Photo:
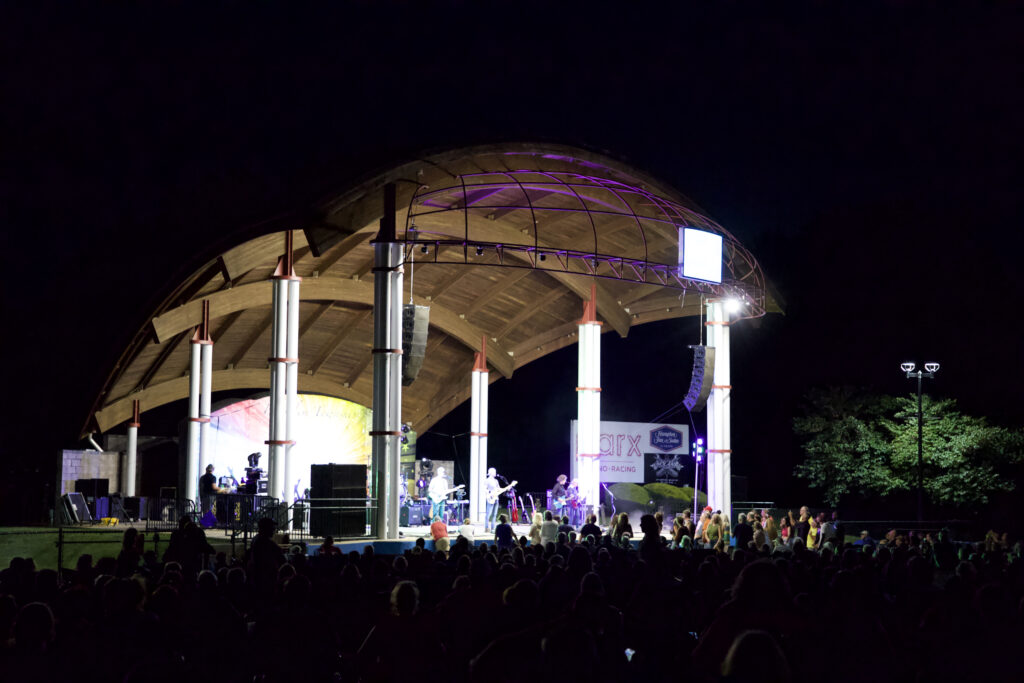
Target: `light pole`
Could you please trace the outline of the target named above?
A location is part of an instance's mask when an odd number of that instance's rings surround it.
[[[697,524],[698,498],[698,489],[700,465],[702,461],[705,448],[703,438],[698,438],[693,445],[693,455],[695,462],[694,497],[694,507],[693,516],[694,524]]]
[[[918,522],[923,522],[923,512],[924,508],[923,499],[923,425],[922,382],[923,378],[933,378],[941,366],[937,363],[925,363],[925,370],[915,370],[916,366],[914,362],[906,362],[901,364],[901,369],[905,372],[908,379],[917,379],[917,385],[918,413],[917,411],[918,443],[917,474],[918,474],[917,495]]]

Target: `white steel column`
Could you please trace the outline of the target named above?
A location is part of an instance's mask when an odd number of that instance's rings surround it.
[[[288,504],[290,497],[290,488],[288,452],[293,443],[290,417],[292,408],[289,397],[290,374],[297,371],[297,357],[293,357],[290,352],[297,349],[298,281],[293,269],[293,240],[291,231],[285,231],[285,252],[279,259],[272,281],[272,342],[270,362],[271,372],[271,383],[269,415],[268,464],[268,494]],[[293,314],[295,318],[294,349],[290,348],[291,335],[290,325]],[[292,306],[292,290],[294,285],[294,314],[290,310]],[[297,384],[297,375],[293,376]]]
[[[133,413],[132,420],[128,423],[127,434],[126,463],[124,479],[122,489],[124,497],[134,497],[136,488],[137,464],[137,439],[138,429],[140,425],[139,418],[140,409],[139,400],[133,400]]]
[[[292,468],[292,450],[295,446],[296,414],[298,403],[297,377],[298,367],[299,318],[300,296],[300,282],[291,271],[291,279],[285,280],[288,296],[286,347],[286,355],[289,360],[286,364],[287,385],[286,390],[286,421],[283,438],[287,442],[284,447],[283,486],[283,502],[290,507],[294,501],[293,496],[295,486]],[[291,526],[289,514],[289,531]]]
[[[481,351],[475,354],[475,363],[471,373],[470,475],[470,518],[476,523],[486,523],[486,500],[487,446],[489,373],[486,362],[486,336],[481,337]]]
[[[579,348],[577,397],[578,407],[576,466],[580,493],[585,500],[585,505],[592,508],[596,515],[600,508],[600,394],[601,390],[600,371],[600,347],[601,323],[596,318],[596,286],[592,283],[590,300],[584,303],[583,317],[578,321]]]
[[[377,513],[372,532],[380,539],[398,539],[400,465],[402,354],[402,245],[397,242],[395,226],[395,185],[389,184],[384,187],[384,212],[379,232],[374,241],[374,314],[373,393],[371,443],[371,461],[372,495],[376,497]]]
[[[199,427],[201,363],[201,344],[198,338],[198,328],[190,344],[189,404],[188,441],[185,474],[185,499],[195,502],[198,510],[198,485],[200,462],[200,432]]]
[[[708,504],[715,510],[722,510],[732,523],[731,504],[731,418],[730,411],[731,397],[729,317],[722,300],[714,300],[707,304],[708,345],[715,348],[715,362],[712,389],[707,405],[707,425],[708,439],[707,456]]]

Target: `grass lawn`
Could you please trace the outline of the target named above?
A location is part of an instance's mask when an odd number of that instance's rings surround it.
[[[57,552],[58,529],[49,527],[0,527],[0,568],[6,568],[14,557],[29,557],[33,559],[38,569],[57,569]],[[126,527],[77,527],[64,529],[63,567],[73,569],[80,555],[87,553],[92,555],[95,561],[105,556],[116,557],[120,549],[122,536]],[[153,533],[140,532],[145,538],[145,550],[154,549]],[[160,536],[160,553],[165,549],[171,534],[165,533]]]

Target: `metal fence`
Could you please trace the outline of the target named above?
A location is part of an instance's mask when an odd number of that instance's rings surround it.
[[[377,518],[376,498],[309,498],[296,501],[288,509],[291,524],[290,537],[292,541],[303,541],[331,536],[336,539],[356,539],[369,537],[376,524]]]

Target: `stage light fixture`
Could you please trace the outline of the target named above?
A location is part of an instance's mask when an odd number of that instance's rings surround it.
[[[538,255],[539,261],[544,262],[546,259],[546,254],[540,251]]]
[[[475,252],[477,256],[481,256],[482,255],[484,250],[482,246],[478,245],[477,244],[475,251]]]
[[[420,246],[420,250],[422,254],[427,254],[429,251],[429,247],[425,244]]]
[[[925,363],[925,370],[930,373],[937,372],[940,368],[940,363]]]
[[[403,423],[401,427],[401,431],[404,433],[408,433],[410,431],[410,427],[408,423]]]
[[[914,371],[916,367],[916,364],[912,362],[905,362],[901,364],[901,369],[905,372],[909,373]]]
[[[728,298],[725,303],[725,308],[728,313],[735,313],[739,311],[741,307],[741,302],[736,298]]]

